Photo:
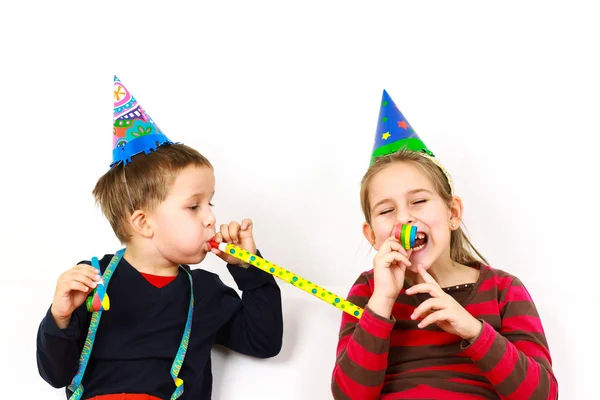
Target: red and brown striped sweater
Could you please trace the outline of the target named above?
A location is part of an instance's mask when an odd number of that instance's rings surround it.
[[[336,363],[332,380],[332,392],[335,399],[369,400],[374,399],[442,399],[446,400],[493,399],[557,399],[558,386],[552,371],[550,353],[538,313],[531,297],[519,279],[505,272],[482,265],[476,284],[444,289],[475,317],[483,321],[483,331],[471,344],[457,336],[444,332],[435,323],[423,329],[417,327],[418,322],[410,319],[413,310],[423,301],[429,298],[429,294],[407,295],[402,290],[394,306],[391,319],[383,318],[375,314],[367,307],[360,321],[344,312],[339,339]],[[373,292],[373,270],[361,274],[350,291],[348,300],[364,308]]]

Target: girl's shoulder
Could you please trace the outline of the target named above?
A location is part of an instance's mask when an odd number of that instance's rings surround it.
[[[354,285],[361,284],[366,284],[370,286],[371,287],[373,287],[374,271],[374,269],[369,269],[371,270],[364,271],[358,276],[354,284]]]
[[[489,266],[490,265],[480,264],[480,276],[477,285],[479,291],[492,290],[496,290],[501,293],[506,291],[513,286],[523,286],[522,282],[514,275],[506,271]]]

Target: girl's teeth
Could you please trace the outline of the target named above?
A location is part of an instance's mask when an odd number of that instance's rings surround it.
[[[419,246],[413,248],[413,251],[416,251],[420,250],[425,247],[425,244],[423,244]]]

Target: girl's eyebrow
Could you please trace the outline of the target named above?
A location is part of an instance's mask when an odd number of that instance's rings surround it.
[[[432,195],[433,194],[430,190],[422,188],[418,189],[414,189],[407,192],[409,195],[418,193],[423,192],[425,192]],[[386,198],[382,200],[373,205],[372,209],[374,209],[381,204],[391,200],[390,198]]]

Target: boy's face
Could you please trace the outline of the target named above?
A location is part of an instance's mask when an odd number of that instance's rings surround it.
[[[215,217],[212,211],[210,203],[214,194],[215,180],[213,170],[207,167],[200,167],[192,165],[185,168],[179,172],[165,200],[156,207],[149,217],[149,221],[153,228],[153,234],[152,242],[160,253],[167,259],[176,264],[196,264],[201,262],[209,251],[207,241],[215,235]]]

